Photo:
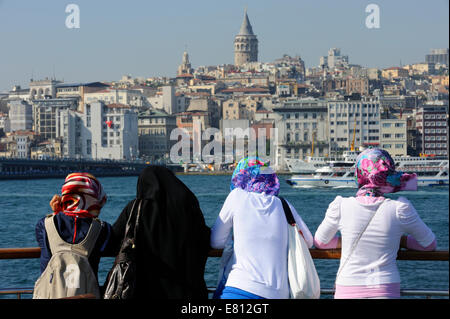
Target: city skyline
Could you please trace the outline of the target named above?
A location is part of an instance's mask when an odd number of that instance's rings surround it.
[[[393,3],[386,1],[360,1],[316,3],[284,0],[280,1],[236,1],[224,3],[207,1],[158,3],[137,1],[131,5],[116,1],[102,2],[72,1],[80,7],[80,29],[70,29],[65,26],[66,17],[65,8],[70,3],[0,1],[0,37],[3,43],[0,52],[0,92],[10,90],[14,84],[28,87],[29,78],[39,79],[53,77],[69,82],[118,80],[124,74],[146,77],[163,76],[174,77],[186,48],[194,68],[207,65],[233,64],[233,41],[241,26],[245,7],[259,42],[259,62],[271,62],[285,54],[293,56],[300,55],[308,68],[318,66],[320,57],[326,55],[330,48],[338,46],[343,54],[348,55],[350,63],[370,67],[384,68],[424,61],[431,48],[448,48],[448,1],[434,0],[430,3],[421,1],[397,1]],[[364,9],[372,2],[380,7],[380,29],[370,29],[365,26],[367,14]]]

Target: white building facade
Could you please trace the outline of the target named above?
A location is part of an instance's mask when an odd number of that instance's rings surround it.
[[[381,119],[380,132],[380,147],[388,151],[391,156],[407,156],[407,126],[406,119],[399,119],[395,118],[393,119]]]
[[[61,112],[59,127],[64,142],[63,151],[64,157],[90,159],[131,160],[139,157],[138,146],[138,126],[137,113],[132,107],[122,104],[106,104],[102,102],[95,102],[85,105],[85,112],[81,113],[69,110],[65,110]]]
[[[284,159],[288,158],[297,159],[304,159],[308,156],[327,156],[329,152],[327,113],[327,104],[326,100],[310,98],[304,98],[302,99],[289,99],[273,109],[273,114],[271,115],[275,120],[275,129],[277,130],[278,138],[276,145],[276,161],[277,169],[285,169],[285,163]]]
[[[328,100],[328,117],[330,145],[331,152],[340,152],[350,150],[352,144],[356,151],[360,146],[367,147],[372,146],[379,147],[380,143],[380,104],[377,97],[364,97],[359,100],[343,99]]]
[[[11,132],[22,130],[31,130],[33,126],[33,118],[32,107],[27,101],[21,100],[13,100],[8,103],[9,105],[9,128]]]

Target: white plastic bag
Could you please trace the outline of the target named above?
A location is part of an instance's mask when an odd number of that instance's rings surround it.
[[[290,299],[319,299],[320,295],[320,281],[312,258],[306,243],[303,237],[299,232],[297,225],[292,226],[288,224],[288,274],[290,290]]]

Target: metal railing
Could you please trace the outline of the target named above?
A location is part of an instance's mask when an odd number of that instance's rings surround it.
[[[449,250],[429,251],[420,251],[406,250],[400,249],[397,254],[397,260],[433,261],[449,261]],[[25,259],[40,258],[40,247],[27,247],[25,248],[0,248],[0,259]],[[449,297],[449,290],[418,289],[401,289],[401,296],[424,296],[428,299],[435,297]],[[341,249],[310,249],[310,252],[313,259],[340,259],[341,255]],[[6,289],[0,289],[0,296],[5,295],[16,295],[17,299],[21,299],[22,295],[33,293],[33,288],[19,288],[15,289],[10,288]],[[208,257],[221,257],[223,251],[219,249],[211,249],[208,254]],[[326,288],[321,288],[321,295],[334,295],[334,289]],[[87,299],[91,296],[80,296],[81,299]],[[208,288],[210,292],[213,292],[215,288]]]

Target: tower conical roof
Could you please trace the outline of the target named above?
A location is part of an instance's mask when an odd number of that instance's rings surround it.
[[[245,9],[244,13],[244,17],[239,33],[239,35],[254,35],[247,13],[247,9]]]

